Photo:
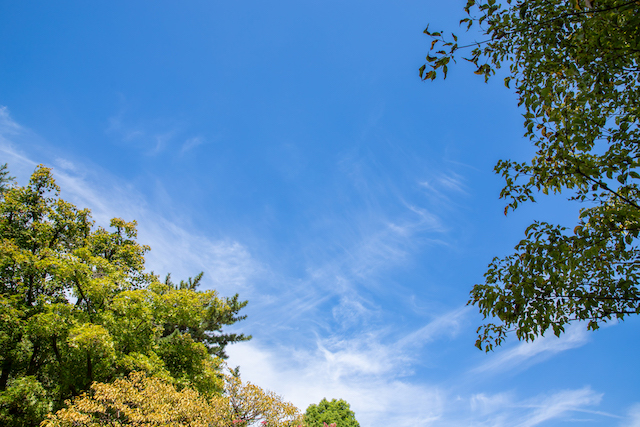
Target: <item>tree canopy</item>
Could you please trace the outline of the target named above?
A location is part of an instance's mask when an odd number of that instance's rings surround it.
[[[450,38],[440,31],[424,31],[431,39],[430,51],[419,75],[426,80],[435,80],[441,73],[446,78],[449,66],[462,49],[469,49],[466,60],[475,65],[475,73],[490,79],[503,64],[508,64],[504,85],[514,87],[524,114],[524,135],[532,141],[536,149],[535,156],[528,162],[503,160],[494,169],[506,179],[500,197],[508,200],[505,213],[535,199],[539,193],[564,193],[581,207],[575,224],[568,227],[541,221],[531,223],[512,255],[493,259],[485,275],[485,283],[474,286],[470,300],[490,322],[479,328],[478,347],[489,350],[503,342],[507,332],[514,330],[519,339],[532,340],[550,330],[558,336],[572,320],[585,320],[591,330],[599,328],[599,323],[640,313],[640,292],[638,288],[640,265],[638,238],[640,231],[640,152],[638,120],[640,113],[640,0],[524,0],[500,2],[493,0],[469,0],[463,10],[467,13],[460,22],[468,28],[479,28],[483,40],[463,45],[453,33]]]
[[[118,426],[127,426],[132,425],[148,427],[163,426],[220,427],[228,425],[228,412],[223,400],[217,397],[208,399],[191,388],[177,389],[171,384],[157,377],[148,377],[140,372],[134,372],[127,377],[118,379],[111,383],[94,383],[89,391],[73,399],[68,406],[49,416],[43,423],[43,427],[95,427],[107,425]]]
[[[111,230],[95,226],[87,209],[80,209],[61,199],[50,170],[41,166],[36,169],[27,185],[19,187],[6,175],[6,166],[0,170],[0,394],[0,424],[7,427],[37,425],[47,411],[61,409],[64,401],[88,389],[93,381],[110,382],[137,370],[159,377],[180,388],[188,386],[207,396],[221,392],[224,387],[219,372],[226,345],[251,338],[244,335],[223,332],[223,327],[244,319],[237,314],[248,302],[239,300],[238,295],[221,298],[215,290],[198,290],[203,274],[176,284],[168,277],[163,281],[144,270],[144,254],[150,249],[136,241],[136,223],[116,218],[111,221]]]
[[[302,425],[302,415],[293,404],[283,401],[281,396],[266,390],[250,382],[243,382],[237,369],[225,375],[223,397],[226,403],[232,422],[238,427],[257,425],[279,427],[292,427]]]
[[[325,427],[334,423],[338,427],[359,427],[359,424],[355,417],[354,412],[350,409],[350,405],[342,399],[333,399],[329,402],[325,397],[317,404],[311,404],[307,409],[304,416],[304,420],[307,427]]]
[[[256,425],[278,427],[292,427],[301,424],[301,415],[296,407],[290,403],[284,401],[278,396],[250,383],[243,383],[236,372],[227,372],[224,376],[224,392],[220,395],[206,396],[189,387],[179,390],[172,384],[158,377],[149,377],[140,372],[135,372],[124,378],[118,379],[111,383],[94,383],[89,391],[73,399],[68,406],[49,416],[42,427],[95,427],[107,425],[120,426],[134,425],[144,427],[226,427],[230,426],[245,427]]]

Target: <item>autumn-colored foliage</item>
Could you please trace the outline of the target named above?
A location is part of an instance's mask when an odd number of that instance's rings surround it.
[[[272,392],[263,390],[263,389],[249,382],[243,383],[239,375],[231,373],[225,377],[225,391],[224,396],[233,415],[234,420],[242,422],[249,426],[259,423],[268,426],[295,426],[301,423],[301,415],[297,407],[288,402],[284,402],[280,396]]]
[[[193,389],[188,388],[178,391],[173,385],[156,377],[147,377],[142,372],[132,373],[128,378],[118,379],[112,383],[94,383],[90,391],[73,400],[69,407],[60,410],[54,415],[49,417],[41,426],[46,427],[67,427],[128,426],[150,427],[155,426],[180,426],[203,427],[224,426],[225,408],[220,399],[207,399]]]
[[[42,427],[95,427],[104,426],[123,427],[127,426],[146,427],[199,427],[248,426],[257,425],[273,427],[291,427],[301,424],[301,415],[296,407],[290,403],[282,401],[281,397],[272,392],[266,391],[250,383],[243,383],[237,374],[230,373],[225,375],[225,390],[223,395],[207,397],[190,388],[179,390],[173,385],[158,377],[150,377],[141,372],[134,372],[126,378],[116,380],[112,383],[94,383],[90,391],[68,402],[68,406],[51,415],[42,423]]]

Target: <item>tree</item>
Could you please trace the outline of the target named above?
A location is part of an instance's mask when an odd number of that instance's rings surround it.
[[[158,426],[221,427],[228,426],[228,415],[224,400],[218,395],[208,399],[190,387],[179,390],[173,385],[157,377],[148,377],[140,372],[135,372],[124,378],[118,379],[111,383],[94,383],[89,391],[73,399],[68,406],[49,416],[43,423],[42,427],[64,427],[135,426],[153,427]]]
[[[359,424],[355,417],[354,412],[350,409],[350,405],[345,401],[341,399],[333,399],[329,401],[324,397],[318,404],[311,404],[307,409],[304,416],[304,420],[307,427],[324,427],[328,425],[334,424],[338,427],[359,427]]]
[[[88,209],[79,209],[58,197],[59,190],[48,168],[39,166],[25,187],[7,183],[0,171],[0,273],[0,424],[8,427],[37,425],[45,412],[61,408],[65,400],[87,390],[93,381],[109,382],[137,370],[158,376],[181,388],[189,386],[206,395],[221,393],[223,385],[220,375],[220,365],[226,345],[251,338],[240,334],[224,333],[222,328],[244,318],[237,313],[248,303],[233,297],[220,297],[215,290],[198,291],[202,275],[176,284],[168,277],[161,283],[157,276],[144,270],[144,254],[150,249],[136,242],[136,223],[115,218],[111,222],[112,231],[94,226]]]
[[[224,394],[232,421],[238,427],[257,425],[272,427],[301,427],[302,417],[297,407],[290,403],[283,401],[281,396],[261,388],[249,382],[243,383],[237,368],[235,371],[230,371],[225,377]]]
[[[537,193],[566,193],[570,201],[582,203],[576,223],[571,228],[537,221],[530,225],[512,255],[492,260],[485,275],[485,283],[474,286],[469,303],[477,306],[482,314],[494,319],[478,329],[477,347],[487,351],[502,343],[508,331],[514,330],[519,339],[532,340],[550,330],[558,337],[572,320],[585,320],[590,330],[598,329],[600,323],[640,313],[638,234],[640,230],[640,152],[638,120],[640,113],[640,0],[521,0],[498,3],[494,0],[468,1],[464,9],[467,15],[460,22],[470,28],[477,24],[485,39],[465,46],[459,46],[457,36],[445,37],[442,32],[423,31],[432,39],[431,50],[420,70],[422,79],[434,80],[441,71],[446,79],[448,65],[463,48],[473,47],[467,59],[476,67],[475,73],[489,79],[504,62],[509,65],[504,85],[514,84],[519,104],[524,110],[524,134],[536,146],[536,154],[529,162],[499,161],[495,169],[506,181],[500,197],[509,200],[504,213],[534,199]]]
[[[10,176],[9,173],[7,164],[6,163],[2,165],[0,165],[0,194],[2,194],[6,189],[13,181],[15,178]]]
[[[297,408],[274,394],[249,383],[243,384],[238,374],[229,373],[225,374],[225,391],[223,395],[205,396],[190,388],[179,390],[173,385],[157,377],[148,377],[140,372],[136,372],[108,384],[102,383],[94,383],[89,392],[75,398],[67,407],[48,417],[41,427],[96,427],[105,425],[126,426],[162,427],[166,426],[211,427],[246,426],[259,425],[273,427],[290,427],[298,424],[301,417]]]

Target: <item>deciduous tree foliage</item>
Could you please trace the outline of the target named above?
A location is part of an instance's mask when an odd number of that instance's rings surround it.
[[[223,386],[219,373],[219,363],[227,344],[251,338],[243,335],[224,333],[222,328],[244,318],[237,313],[247,304],[235,297],[220,297],[215,290],[198,291],[202,274],[175,285],[168,276],[164,282],[144,270],[144,253],[150,249],[136,242],[136,223],[115,218],[111,222],[111,230],[95,227],[88,209],[79,209],[58,197],[59,190],[48,168],[38,167],[25,187],[11,184],[4,167],[0,172],[0,330],[0,426],[36,426],[46,411],[59,409],[65,400],[88,389],[93,381],[110,382],[133,371],[141,371],[158,376],[180,387],[189,386],[207,395],[221,392]]]
[[[301,421],[301,415],[296,407],[274,394],[249,383],[243,383],[236,372],[224,375],[224,394],[220,395],[205,396],[190,388],[178,390],[171,384],[157,377],[148,377],[140,372],[134,372],[127,378],[117,380],[110,384],[94,383],[89,392],[77,397],[65,408],[52,415],[44,422],[42,427],[91,427],[106,426],[173,427],[207,427],[250,426],[257,425],[275,427],[290,427],[298,425]]]
[[[350,405],[342,399],[333,399],[329,402],[325,397],[317,404],[311,404],[307,409],[304,416],[304,420],[307,427],[326,427],[333,424],[339,427],[359,427],[359,424],[355,417],[354,412],[350,409]]]
[[[228,410],[223,399],[217,395],[208,399],[193,389],[187,388],[178,391],[172,384],[157,377],[148,377],[140,372],[134,372],[126,378],[118,379],[111,383],[94,383],[89,391],[73,399],[68,406],[51,415],[43,422],[42,427],[96,427],[103,426],[176,427],[180,426],[199,427],[221,427],[231,425]]]
[[[281,396],[261,388],[249,382],[243,382],[237,370],[225,375],[224,396],[233,424],[239,427],[255,425],[281,427],[292,427],[302,425],[302,416],[297,407],[290,403],[282,400]]]
[[[564,193],[581,207],[576,223],[568,227],[544,222],[531,223],[512,255],[492,260],[484,281],[472,289],[470,302],[492,321],[479,328],[478,347],[488,350],[501,343],[508,331],[515,330],[518,339],[532,340],[550,330],[559,336],[568,323],[575,319],[587,321],[589,329],[597,329],[600,323],[640,313],[638,234],[640,230],[640,158],[638,119],[640,112],[640,0],[509,0],[499,3],[494,0],[468,0],[461,24],[479,27],[484,39],[466,46],[459,46],[457,36],[445,37],[441,31],[424,31],[433,40],[427,62],[420,70],[421,78],[434,80],[441,71],[446,78],[447,68],[462,48],[472,48],[465,59],[476,66],[475,73],[489,79],[503,63],[509,66],[505,86],[514,85],[524,116],[525,135],[536,147],[536,155],[529,162],[499,161],[495,169],[507,182],[500,195],[509,201],[504,213],[534,199],[538,193]]]

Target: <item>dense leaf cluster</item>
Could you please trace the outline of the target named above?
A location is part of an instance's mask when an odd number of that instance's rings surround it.
[[[111,222],[111,230],[95,227],[87,209],[79,209],[58,197],[59,189],[47,168],[38,167],[25,187],[12,184],[4,168],[0,170],[0,329],[0,426],[35,426],[47,411],[61,409],[65,400],[88,389],[93,381],[110,382],[136,370],[157,376],[181,388],[189,386],[207,395],[221,392],[223,386],[219,373],[220,360],[227,344],[251,338],[240,334],[223,333],[222,328],[244,318],[237,313],[247,304],[235,297],[222,298],[213,290],[198,291],[202,275],[175,285],[168,276],[164,282],[144,270],[144,253],[150,249],[136,242],[136,223],[115,218]]]
[[[136,372],[110,383],[94,383],[89,392],[75,398],[67,407],[48,417],[41,427],[93,427],[106,426],[173,427],[226,427],[230,426],[241,427],[255,426],[286,427],[298,426],[301,422],[301,415],[295,406],[282,400],[280,396],[249,383],[244,383],[237,374],[229,373],[224,375],[224,392],[220,395],[207,396],[189,388],[179,390],[172,384],[157,377],[148,377],[140,372]]]
[[[509,201],[504,213],[534,199],[536,193],[567,193],[570,200],[581,203],[579,218],[571,229],[543,222],[535,222],[527,229],[525,238],[516,246],[514,254],[491,262],[484,283],[473,287],[470,303],[478,306],[483,314],[498,320],[480,328],[477,346],[488,350],[501,343],[507,332],[514,329],[520,339],[531,340],[550,329],[558,336],[573,319],[587,320],[589,329],[597,329],[600,322],[640,312],[640,291],[638,287],[640,256],[637,240],[640,230],[640,138],[640,0],[522,0],[499,3],[494,0],[468,0],[461,24],[478,26],[486,39],[460,47],[455,36],[450,41],[440,32],[424,31],[432,38],[431,51],[419,73],[423,79],[435,79],[439,71],[447,72],[447,64],[464,48],[472,48],[467,60],[475,65],[477,73],[489,79],[504,62],[509,70],[505,86],[514,85],[524,116],[525,135],[536,146],[536,155],[528,162],[500,161],[495,168],[507,181],[500,195]]]
[[[333,399],[329,402],[325,397],[317,404],[311,404],[307,409],[304,416],[304,420],[307,427],[326,427],[330,425],[336,425],[339,427],[359,427],[359,424],[355,417],[355,413],[350,409],[350,405],[342,399]]]

